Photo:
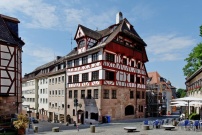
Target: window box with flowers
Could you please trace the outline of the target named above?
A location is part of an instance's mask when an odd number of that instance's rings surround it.
[[[17,120],[13,122],[14,127],[18,130],[18,135],[24,135],[25,133],[26,128],[27,128],[29,123],[29,119],[28,116],[21,113],[22,114],[18,114],[18,119]]]

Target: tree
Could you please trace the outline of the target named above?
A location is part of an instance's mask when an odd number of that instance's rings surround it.
[[[202,66],[202,43],[200,43],[195,47],[193,48],[191,54],[190,52],[189,56],[184,60],[188,62],[187,63],[183,68],[184,75],[188,77],[191,75]],[[202,24],[200,27],[200,35],[202,38]]]
[[[181,88],[179,88],[176,93],[177,98],[181,98],[186,96],[186,90]]]

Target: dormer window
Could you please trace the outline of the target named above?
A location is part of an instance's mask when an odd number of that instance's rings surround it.
[[[81,48],[85,46],[85,40],[83,39],[81,40],[80,40],[78,44],[78,48]]]

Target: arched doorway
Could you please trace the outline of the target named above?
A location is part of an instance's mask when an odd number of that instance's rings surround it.
[[[84,124],[84,111],[83,110],[79,110],[77,111],[78,117],[77,115],[78,123]]]
[[[129,106],[126,106],[125,110],[125,114],[126,116],[129,115],[134,115],[134,107],[131,105],[127,105]]]

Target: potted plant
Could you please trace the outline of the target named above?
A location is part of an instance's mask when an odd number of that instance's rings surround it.
[[[14,127],[18,130],[18,134],[20,135],[24,135],[25,134],[25,130],[28,126],[29,122],[29,120],[28,116],[21,113],[22,114],[18,114],[18,119],[17,120],[13,122]]]

